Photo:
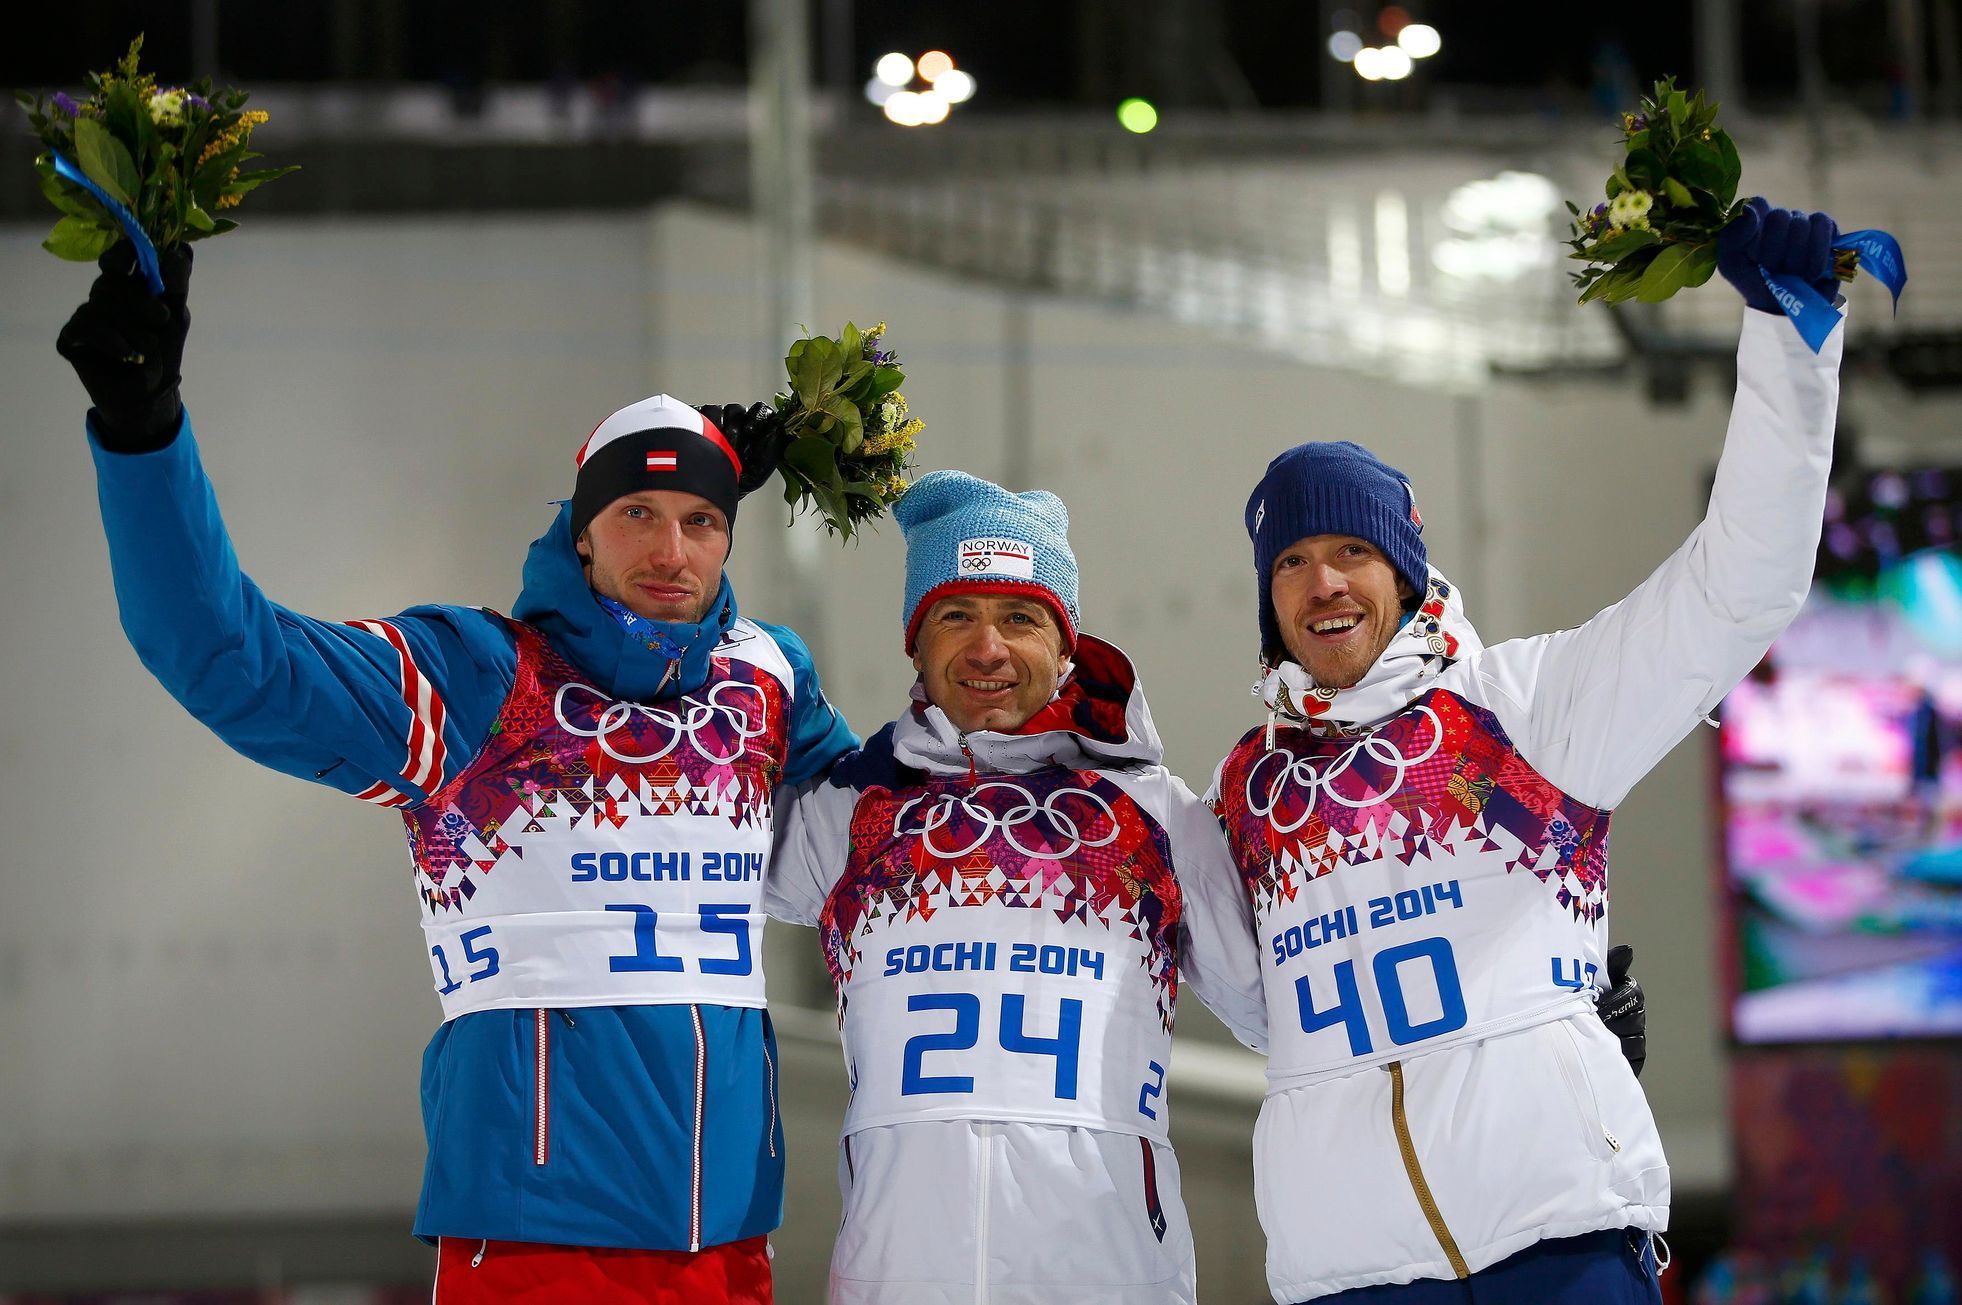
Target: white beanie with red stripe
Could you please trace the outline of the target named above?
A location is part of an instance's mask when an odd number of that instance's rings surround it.
[[[578,469],[571,504],[571,533],[576,540],[600,511],[624,495],[651,490],[671,490],[697,495],[720,509],[733,526],[743,465],[737,450],[716,424],[696,408],[659,393],[617,410],[596,426],[576,458]]]

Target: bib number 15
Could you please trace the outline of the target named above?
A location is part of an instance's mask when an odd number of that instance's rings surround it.
[[[917,993],[908,997],[908,1012],[948,1011],[954,1014],[954,1026],[950,1031],[918,1034],[908,1039],[904,1047],[901,1095],[966,1094],[976,1090],[972,1075],[926,1074],[923,1060],[928,1053],[963,1051],[978,1045],[982,1013],[981,997],[974,993]],[[1077,1096],[1079,1049],[1083,1003],[1079,998],[1061,998],[1056,1033],[1053,1037],[1034,1036],[1025,1031],[1025,995],[1012,992],[1001,997],[998,1025],[998,1045],[1006,1052],[1054,1057],[1054,1098],[1073,1101]]]
[[[1371,959],[1370,970],[1391,1042],[1401,1047],[1456,1031],[1468,1023],[1462,988],[1449,939],[1435,936],[1385,949]],[[1320,1005],[1307,974],[1297,978],[1295,985],[1302,1031],[1310,1034],[1340,1024],[1346,1031],[1352,1056],[1370,1055],[1374,1049],[1353,959],[1345,959],[1333,966],[1334,994],[1330,1004]],[[1439,1013],[1434,1018],[1412,1022],[1405,984],[1407,975],[1412,982],[1433,988]],[[1418,976],[1428,970],[1428,979]]]

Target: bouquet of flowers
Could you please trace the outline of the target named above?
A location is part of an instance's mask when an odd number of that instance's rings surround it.
[[[252,131],[268,119],[266,112],[244,109],[248,93],[233,88],[214,93],[207,79],[182,87],[159,87],[153,75],[139,71],[140,34],[111,71],[86,75],[87,94],[80,102],[59,91],[43,97],[15,92],[43,148],[34,164],[43,193],[63,215],[43,244],[60,258],[92,262],[122,237],[133,241],[146,275],[154,273],[156,250],[233,230],[236,220],[219,214],[236,207],[245,194],[295,168],[247,169]]]
[[[1620,302],[1630,298],[1652,303],[1664,301],[1681,288],[1705,284],[1717,268],[1717,236],[1743,208],[1735,196],[1742,166],[1730,135],[1714,124],[1718,106],[1707,101],[1701,90],[1689,98],[1666,78],[1622,122],[1625,156],[1606,182],[1606,201],[1584,212],[1570,201],[1573,258],[1591,265],[1572,277],[1581,290],[1580,301]],[[1850,279],[1858,257],[1850,249],[1839,254],[1839,276]]]
[[[780,471],[785,481],[785,500],[795,511],[808,505],[819,512],[827,529],[848,540],[862,523],[879,518],[908,488],[911,457],[924,422],[909,415],[907,400],[898,390],[905,377],[894,353],[884,348],[885,322],[863,332],[849,321],[839,337],[811,336],[793,342],[784,360],[790,389],[775,396],[775,405],[784,422],[785,446]]]

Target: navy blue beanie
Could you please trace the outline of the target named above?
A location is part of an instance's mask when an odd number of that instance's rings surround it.
[[[1273,561],[1286,548],[1306,537],[1331,534],[1355,536],[1377,546],[1418,597],[1424,593],[1428,579],[1427,551],[1422,535],[1422,523],[1408,478],[1356,443],[1342,441],[1301,443],[1273,459],[1247,502],[1245,522],[1255,553],[1263,660],[1270,661],[1287,653],[1270,598]]]

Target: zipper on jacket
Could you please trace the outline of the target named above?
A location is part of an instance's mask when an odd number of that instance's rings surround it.
[[[978,783],[978,765],[975,757],[968,743],[966,732],[961,732],[958,736],[959,748],[968,761],[968,776],[970,784]]]
[[[1432,1232],[1445,1254],[1456,1277],[1460,1279],[1469,1278],[1470,1272],[1451,1233],[1442,1218],[1433,1195],[1423,1174],[1410,1133],[1404,1107],[1404,1081],[1401,1061],[1393,1061],[1386,1065],[1392,1081],[1391,1109],[1393,1126],[1407,1176]]]
[[[989,1300],[988,1265],[988,1218],[991,1189],[991,1156],[994,1125],[983,1122],[977,1125],[981,1148],[976,1184],[977,1208],[975,1228],[976,1252],[974,1271],[975,1295],[976,1304]]]
[[[777,1153],[774,1136],[777,1126],[777,1116],[778,1104],[774,1062],[770,1047],[770,1041],[767,1023],[768,1017],[766,1012],[764,1017],[766,1022],[765,1033],[762,1048],[765,1061],[769,1110],[768,1127],[766,1135],[769,1156],[776,1159]]]
[[[550,1044],[549,1011],[545,1008],[536,1008],[535,1013],[535,1105],[534,1166],[544,1166],[549,1158]]]
[[[696,1044],[695,1101],[692,1164],[690,1222],[690,1252],[699,1252],[702,1247],[703,1124],[706,1084],[706,1039],[699,1005],[690,1005]]]

